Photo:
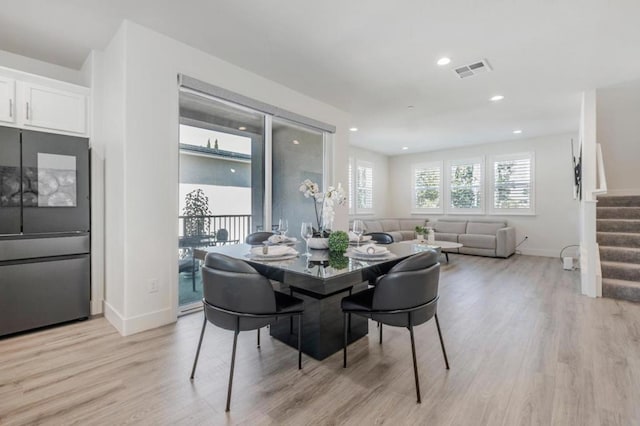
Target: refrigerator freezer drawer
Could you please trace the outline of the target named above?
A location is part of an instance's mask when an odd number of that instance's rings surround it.
[[[72,320],[89,317],[90,311],[90,255],[83,255],[66,258],[0,266],[0,336]]]
[[[90,252],[90,239],[88,234],[70,236],[60,236],[41,238],[0,239],[0,262],[56,256],[61,256],[79,254],[86,254]]]

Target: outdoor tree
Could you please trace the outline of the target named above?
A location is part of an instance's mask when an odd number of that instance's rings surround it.
[[[480,206],[478,177],[474,175],[474,164],[457,165],[453,171],[451,186],[451,206],[458,208],[476,208]]]
[[[189,236],[208,235],[210,232],[211,218],[212,213],[209,209],[209,200],[202,189],[196,189],[185,195],[185,206],[182,213],[184,217],[184,230],[185,236]]]
[[[429,170],[421,170],[416,173],[416,206],[420,208],[437,208],[440,204],[440,187],[439,183],[440,179],[440,174],[439,169],[433,169]]]

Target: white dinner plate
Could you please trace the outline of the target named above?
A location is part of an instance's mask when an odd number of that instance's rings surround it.
[[[299,253],[289,253],[282,255],[275,256],[271,255],[255,255],[249,253],[244,256],[251,260],[262,261],[277,261],[293,259],[297,257]]]

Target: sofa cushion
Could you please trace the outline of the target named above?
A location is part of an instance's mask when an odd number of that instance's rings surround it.
[[[399,220],[395,219],[382,219],[378,221],[381,224],[383,232],[397,231],[400,230]]]
[[[395,243],[396,242],[403,241],[404,239],[403,234],[399,231],[389,231],[388,234],[391,235]]]
[[[373,220],[365,220],[363,222],[367,233],[376,232],[384,232],[382,227],[379,221]]]
[[[399,219],[399,228],[397,229],[404,231],[414,231],[416,226],[425,226],[425,225],[427,221],[426,219]]]
[[[443,233],[435,232],[435,240],[438,241],[443,241],[458,242],[458,234],[452,233]]]
[[[496,246],[496,235],[468,234],[463,234],[459,236],[459,242],[465,246],[465,247],[491,249],[495,250]]]
[[[436,233],[441,233],[462,234],[466,233],[467,221],[445,221],[439,220],[433,224]]]
[[[469,221],[467,225],[466,234],[471,234],[496,235],[498,229],[506,227],[506,224],[503,222],[477,222]]]
[[[412,230],[402,230],[398,232],[401,234],[402,238],[403,241],[407,241],[415,239],[415,232]]]

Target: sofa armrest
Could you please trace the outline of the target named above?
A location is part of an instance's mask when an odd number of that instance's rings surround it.
[[[515,253],[516,247],[516,235],[515,228],[511,227],[506,227],[497,230],[496,237],[496,256],[499,257],[506,258],[510,256]]]

